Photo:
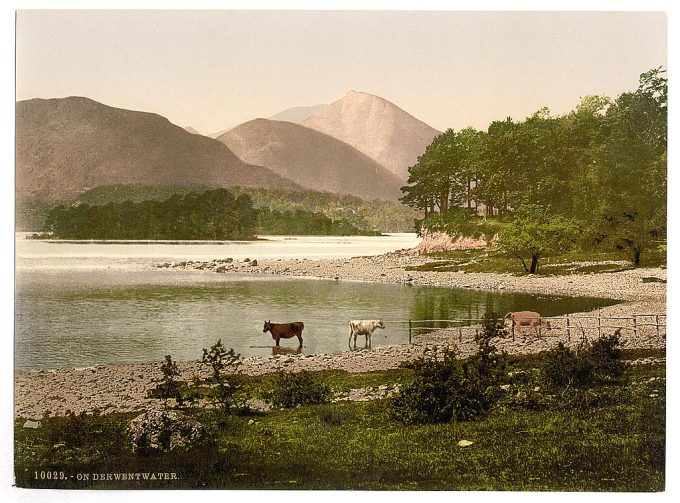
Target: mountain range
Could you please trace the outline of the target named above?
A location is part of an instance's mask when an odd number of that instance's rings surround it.
[[[299,190],[300,186],[275,174],[267,168],[245,164],[223,144],[207,137],[190,133],[159,115],[110,107],[87,98],[72,97],[60,99],[34,99],[18,102],[16,108],[16,197],[47,201],[67,200],[95,186],[125,183],[156,184],[199,184],[217,187],[271,187],[280,189]]]
[[[291,108],[273,116],[290,120],[255,119],[223,132],[217,140],[201,134],[193,128],[176,126],[160,115],[111,107],[83,97],[26,100],[16,103],[16,193],[18,198],[47,202],[71,200],[84,191],[99,186],[119,184],[180,184],[220,187],[255,187],[285,190],[311,190],[355,195],[367,199],[397,200],[401,194],[399,188],[408,179],[408,169],[439,132],[388,101],[370,94],[352,91],[330,105]]]

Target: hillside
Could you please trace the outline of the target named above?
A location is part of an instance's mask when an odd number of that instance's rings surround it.
[[[401,195],[401,181],[378,163],[349,145],[332,137],[294,123],[257,119],[243,124],[220,136],[217,140],[223,143],[243,161],[267,167],[280,176],[289,179],[306,188],[312,190],[355,195],[364,199],[379,199],[396,201]]]
[[[362,230],[378,230],[382,232],[413,232],[415,219],[423,217],[417,211],[397,203],[385,201],[366,201],[357,197],[309,191],[295,192],[280,190],[256,189],[240,189],[229,189],[236,195],[244,193],[250,196],[255,208],[267,208],[274,211],[287,212],[299,209],[311,212],[320,212],[334,220],[345,219]],[[196,185],[191,186],[169,185],[162,186],[117,185],[94,188],[80,195],[72,201],[99,205],[104,205],[111,202],[118,203],[128,200],[135,202],[147,200],[161,201],[175,194],[184,194],[190,192],[204,192],[208,187]]]
[[[408,167],[415,164],[418,156],[424,153],[426,148],[439,132],[385,99],[363,92],[350,91],[346,96],[336,101],[303,121],[302,125],[338,139],[354,147],[386,168],[404,183],[408,178]]]
[[[301,123],[309,117],[327,107],[329,105],[322,104],[306,107],[295,107],[287,109],[267,118],[271,120],[292,122],[295,123]]]
[[[16,106],[16,193],[18,198],[28,198],[33,200],[56,201],[72,198],[90,188],[102,185],[132,183],[153,185],[158,184],[199,184],[215,187],[254,186],[295,189],[295,184],[276,175],[266,168],[244,164],[223,144],[212,139],[191,133],[156,114],[113,108],[86,98],[70,97],[61,99],[35,99],[18,102]]]

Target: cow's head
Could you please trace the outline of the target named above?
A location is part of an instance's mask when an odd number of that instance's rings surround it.
[[[385,329],[385,326],[382,320],[378,320],[376,327],[378,328]]]
[[[271,321],[265,321],[264,324],[263,333],[267,333],[266,332],[271,330]]]

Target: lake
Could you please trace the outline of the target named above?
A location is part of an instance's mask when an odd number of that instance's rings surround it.
[[[280,258],[344,257],[389,251],[405,247],[418,240],[411,235],[381,237],[323,238],[301,237],[251,243],[197,244],[55,243],[17,239],[15,364],[17,369],[42,369],[91,366],[96,364],[159,361],[168,353],[176,360],[195,360],[218,339],[244,355],[271,356],[273,343],[270,334],[263,333],[263,322],[303,321],[305,325],[303,354],[331,353],[347,349],[349,319],[384,319],[387,329],[375,332],[373,346],[408,342],[408,320],[479,318],[488,310],[503,314],[509,311],[531,309],[548,316],[586,310],[615,303],[609,300],[439,288],[433,287],[213,273],[198,271],[155,269],[153,263],[169,260],[206,260],[225,257]],[[280,342],[286,348],[297,348],[297,338]]]

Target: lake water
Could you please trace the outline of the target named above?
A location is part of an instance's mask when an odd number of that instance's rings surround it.
[[[111,363],[159,361],[168,353],[176,360],[194,360],[219,339],[243,355],[272,355],[273,340],[262,331],[264,319],[274,322],[304,321],[304,354],[328,353],[347,350],[349,319],[384,319],[387,329],[377,331],[373,339],[374,346],[408,341],[408,319],[437,319],[480,318],[489,309],[503,314],[509,311],[531,309],[548,316],[591,309],[614,302],[606,300],[503,293],[416,286],[226,274],[153,268],[152,263],[170,260],[206,260],[230,256],[236,258],[345,257],[378,253],[411,246],[417,241],[413,234],[383,237],[278,239],[253,243],[191,244],[67,244],[17,239],[15,366],[18,370],[75,367]],[[283,340],[280,345],[293,351],[298,345],[297,339]]]

